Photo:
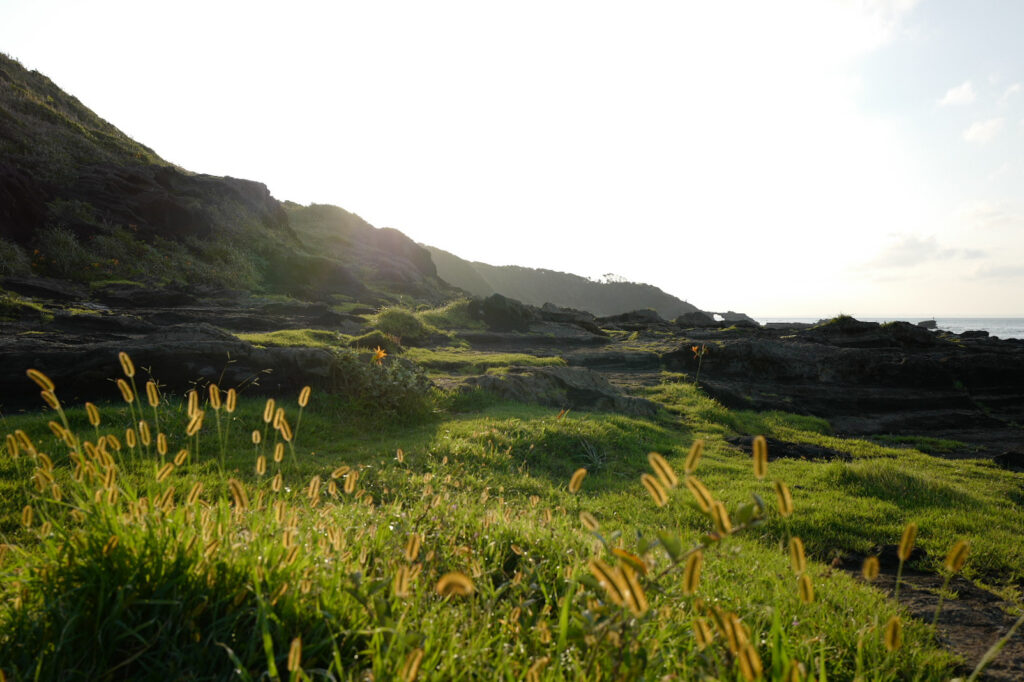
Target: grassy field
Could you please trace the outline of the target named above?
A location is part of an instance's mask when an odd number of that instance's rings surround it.
[[[673,375],[646,395],[667,407],[656,419],[557,410],[465,396],[436,396],[434,412],[414,418],[359,408],[333,395],[277,396],[278,403],[205,392],[195,397],[152,395],[136,384],[131,403],[65,407],[3,419],[6,442],[0,461],[0,668],[8,679],[496,679],[519,680],[620,679],[949,679],[958,661],[938,644],[932,626],[910,618],[868,583],[827,566],[836,554],[899,541],[911,521],[930,557],[920,568],[935,570],[958,539],[971,543],[964,575],[1002,588],[1011,598],[1024,576],[1024,505],[1019,478],[981,461],[944,461],[909,448],[835,438],[822,420],[779,413],[729,412]],[[831,446],[852,455],[850,463],[773,460],[758,479],[753,456],[724,442],[737,433]],[[500,367],[505,360],[465,355],[463,363]],[[439,362],[451,351],[420,351],[422,363]],[[806,547],[806,566],[791,541],[794,536]],[[789,510],[776,482],[791,493],[793,514]]]

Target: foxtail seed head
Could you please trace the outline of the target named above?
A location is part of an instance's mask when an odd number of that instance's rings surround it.
[[[295,637],[292,641],[289,650],[287,662],[287,669],[291,672],[299,672],[301,669],[302,647],[302,642],[301,637]]]
[[[699,550],[687,557],[682,580],[683,586],[683,593],[688,596],[695,594],[699,586],[700,576],[702,567],[703,555],[702,551]]]
[[[901,621],[899,617],[894,615],[887,622],[884,633],[884,644],[887,650],[891,652],[899,649],[902,643]]]
[[[763,436],[759,435],[753,439],[753,464],[755,477],[760,480],[764,478],[767,472],[767,467],[768,461],[766,440]]]
[[[648,455],[648,460],[651,467],[660,482],[664,488],[669,489],[675,488],[679,483],[678,478],[670,465],[662,455],[656,452],[650,452]]]
[[[132,378],[135,374],[135,369],[132,361],[129,355],[125,352],[121,351],[118,356],[123,372],[127,378]]]
[[[957,573],[962,569],[968,555],[969,547],[968,541],[964,540],[959,540],[953,547],[947,555],[944,562],[945,569],[952,573]]]
[[[45,403],[52,409],[58,412],[61,408],[59,401],[53,391],[49,390],[43,390],[40,394]]]
[[[424,650],[420,647],[410,652],[406,657],[402,668],[400,672],[400,676],[401,682],[415,682],[424,656]]]
[[[275,411],[275,402],[273,398],[268,398],[265,404],[263,415],[263,421],[269,424],[274,419]]]
[[[879,561],[877,557],[873,556],[868,556],[864,561],[862,565],[862,576],[869,582],[874,580],[878,577],[879,571]]]
[[[712,518],[718,532],[724,535],[728,535],[732,533],[732,527],[728,512],[723,503],[719,501],[716,501],[712,504],[711,511]]]
[[[461,596],[469,596],[475,591],[475,587],[471,579],[461,572],[449,572],[442,576],[437,583],[435,587],[435,591],[442,596],[456,595]]]
[[[649,474],[645,473],[641,475],[641,482],[648,492],[658,507],[664,506],[668,501],[668,497],[666,492],[659,480]]]
[[[94,427],[98,427],[100,423],[100,414],[98,408],[92,402],[86,402],[85,407],[90,425]]]
[[[790,538],[789,547],[792,568],[795,574],[803,574],[806,570],[806,558],[804,544],[800,537],[794,536]]]
[[[573,474],[570,480],[568,489],[570,493],[578,493],[581,488],[583,480],[587,474],[587,470],[584,468],[578,468]]]
[[[229,414],[234,412],[236,408],[237,404],[237,392],[235,388],[231,388],[227,391],[227,395],[225,403],[225,409]]]
[[[905,528],[902,535],[898,550],[898,556],[901,561],[906,561],[909,559],[914,547],[918,527],[915,522],[909,522]]]
[[[753,682],[762,678],[763,668],[761,659],[755,647],[748,643],[740,648],[738,657],[741,671],[745,679],[749,682]]]
[[[713,505],[714,501],[710,493],[704,485],[695,476],[687,476],[684,482],[686,486],[693,495],[701,509],[705,513],[710,513]]]
[[[222,405],[221,393],[218,386],[214,383],[210,383],[208,391],[209,391],[210,405],[212,409],[219,410]]]
[[[134,399],[134,396],[128,383],[123,378],[117,378],[116,384],[125,402],[129,404],[133,403]]]
[[[704,618],[700,617],[696,617],[693,622],[693,629],[695,638],[699,649],[702,650],[712,643],[714,636],[714,631]]]
[[[582,524],[586,529],[592,532],[599,530],[600,524],[594,515],[587,511],[580,511],[579,517]]]
[[[775,480],[775,488],[777,496],[779,513],[784,518],[790,517],[794,512],[792,497],[788,487],[783,481]]]
[[[299,395],[298,400],[298,405],[303,408],[307,406],[310,398],[311,392],[311,387],[307,385],[302,388]]]
[[[43,390],[52,392],[55,391],[55,385],[49,377],[40,371],[33,368],[26,370],[26,375]]]
[[[685,461],[684,470],[686,475],[691,475],[696,471],[701,457],[704,445],[704,441],[701,439],[697,439],[692,445],[688,455]]]
[[[404,551],[405,557],[408,562],[413,562],[418,558],[420,550],[422,538],[419,534],[414,532],[410,534]]]
[[[156,383],[150,379],[146,384],[147,399],[150,406],[154,408],[158,406],[160,401],[159,398],[159,394]]]
[[[591,573],[597,580],[613,603],[620,606],[625,605],[625,595],[629,588],[626,584],[624,578],[620,572],[614,569],[602,560],[594,557],[589,563],[588,567]]]

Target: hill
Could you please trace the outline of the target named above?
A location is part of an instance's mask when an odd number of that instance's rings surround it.
[[[440,282],[426,252],[396,230],[380,231],[358,220],[360,249],[342,237],[326,240],[314,228],[326,209],[282,205],[261,182],[199,174],[174,166],[103,119],[40,73],[27,70],[17,61],[0,53],[0,275],[37,275],[80,282],[126,280],[154,285],[202,286],[282,293],[316,300],[338,295],[370,301],[402,295],[430,299],[451,296],[451,289]],[[305,228],[301,235],[293,229],[291,218]],[[344,220],[331,223],[344,233]]]
[[[486,296],[496,293],[536,306],[552,303],[558,306],[585,310],[599,316],[606,316],[648,308],[655,310],[664,318],[671,319],[683,314],[695,312],[698,308],[652,285],[632,282],[597,282],[577,275],[544,269],[536,269],[518,266],[495,266],[479,262],[471,262],[435,247],[427,246],[442,279],[477,296]]]

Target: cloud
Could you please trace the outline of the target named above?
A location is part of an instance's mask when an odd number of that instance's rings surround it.
[[[968,104],[974,101],[975,97],[975,93],[971,82],[967,81],[962,84],[948,90],[943,98],[938,102],[939,106],[955,106]]]
[[[1024,86],[1019,83],[1014,83],[1006,89],[1000,99],[1000,103],[1006,103],[1010,97],[1021,94],[1024,90]]]
[[[981,258],[987,255],[983,250],[951,248],[941,245],[934,236],[923,238],[916,235],[905,235],[885,248],[876,258],[866,264],[867,268],[908,268],[931,262],[958,259],[964,260]]]
[[[1024,277],[1024,266],[1016,265],[999,266],[979,268],[974,274],[975,278],[982,279],[1007,279]]]
[[[1000,133],[1004,126],[1005,120],[1001,117],[990,119],[973,123],[963,134],[964,139],[969,142],[974,142],[983,144],[991,141]]]
[[[997,202],[982,200],[967,203],[961,206],[956,212],[956,218],[966,227],[970,228],[993,229],[1020,226],[1024,221],[1024,216],[1007,202]]]

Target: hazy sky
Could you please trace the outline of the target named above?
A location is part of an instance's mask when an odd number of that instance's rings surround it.
[[[696,2],[523,1],[195,2],[0,0],[0,49],[49,77],[107,120],[172,162],[198,172],[260,180],[281,200],[338,204],[378,226],[388,226],[474,261],[548,268],[591,276],[610,273],[654,284],[707,310],[738,310],[757,315],[1024,315],[1024,1],[916,0]]]

